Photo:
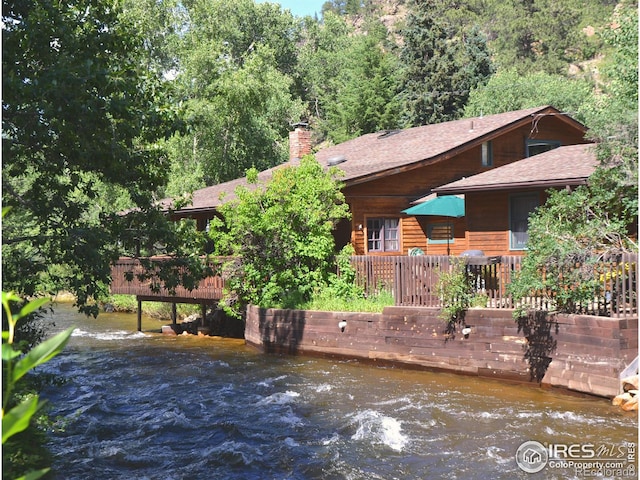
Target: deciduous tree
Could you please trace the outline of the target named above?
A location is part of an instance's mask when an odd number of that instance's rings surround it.
[[[159,72],[146,69],[141,36],[116,5],[106,0],[97,0],[85,5],[72,2],[55,3],[37,0],[30,2],[3,2],[3,169],[2,174],[3,206],[14,207],[3,223],[3,288],[28,296],[43,290],[67,289],[74,292],[82,309],[97,314],[97,307],[86,303],[105,292],[109,281],[110,263],[123,251],[118,242],[130,236],[150,245],[159,244],[180,248],[176,229],[153,204],[153,194],[166,180],[168,160],[156,141],[171,134],[176,126],[174,113]],[[123,205],[133,209],[128,217],[116,214]]]
[[[233,255],[236,259],[229,265],[227,308],[239,315],[243,306],[251,304],[267,307],[290,307],[310,298],[313,291],[326,285],[330,273],[335,270],[333,229],[339,220],[348,217],[348,208],[341,193],[338,172],[334,167],[327,171],[310,155],[302,159],[299,166],[283,167],[275,170],[271,179],[265,184],[257,183],[257,171],[251,171],[247,177],[250,185],[236,189],[236,199],[223,204],[219,209],[223,220],[213,221],[210,233],[219,255]]]

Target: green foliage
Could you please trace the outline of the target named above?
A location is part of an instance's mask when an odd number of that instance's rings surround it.
[[[55,4],[45,1],[4,3],[3,12],[3,205],[14,207],[12,215],[3,220],[3,287],[27,296],[43,291],[53,293],[63,289],[74,291],[83,312],[98,314],[94,299],[106,294],[111,264],[120,254],[135,253],[134,243],[174,245],[181,243],[173,236],[181,233],[153,203],[153,193],[165,182],[168,169],[165,154],[158,140],[168,137],[178,126],[170,84],[161,80],[161,72],[154,69],[155,63],[146,61],[143,40],[131,18],[124,15],[117,4],[106,0],[97,0],[87,9],[72,3]],[[118,214],[125,207],[130,209],[127,216]]]
[[[325,138],[331,134],[331,127],[325,124],[327,109],[337,104],[337,97],[349,67],[345,61],[344,52],[352,50],[353,34],[353,29],[349,27],[344,19],[331,12],[326,12],[322,23],[316,22],[309,19],[305,21],[298,57],[298,63],[296,75],[301,97],[305,103],[307,112],[319,136]]]
[[[458,30],[449,23],[443,13],[446,9],[445,2],[431,1],[427,2],[413,1],[409,3],[409,11],[406,27],[403,31],[403,43],[400,59],[403,70],[400,96],[404,110],[403,114],[405,126],[416,126],[453,120],[460,117],[471,89],[486,82],[493,70],[485,39],[477,28],[471,28],[469,32]]]
[[[32,301],[23,305],[17,313],[13,311],[12,304],[20,302],[20,298],[11,292],[7,293],[2,291],[3,314],[9,330],[2,331],[3,391],[2,426],[2,444],[4,445],[14,436],[28,429],[36,413],[42,408],[43,404],[39,399],[38,395],[28,395],[22,398],[17,398],[15,391],[25,374],[54,357],[63,349],[73,331],[72,327],[38,344],[24,355],[18,350],[14,349],[15,333],[18,322],[33,313],[46,303],[47,299],[40,299]],[[46,468],[26,474],[28,478],[38,479],[50,470]]]
[[[184,3],[188,18],[176,47],[179,65],[174,82],[183,100],[183,115],[187,128],[168,142],[173,172],[183,177],[174,179],[166,192],[170,195],[178,195],[204,185],[210,185],[242,177],[246,169],[253,166],[261,170],[280,164],[287,159],[288,149],[284,141],[291,123],[299,120],[303,105],[291,95],[294,88],[292,75],[296,64],[295,46],[297,39],[297,25],[290,13],[282,11],[278,5],[270,3],[257,4],[250,0],[228,0],[204,1],[197,0]]]
[[[226,304],[231,313],[239,315],[246,304],[253,304],[265,307],[290,307],[310,298],[313,292],[324,287],[333,268],[334,242],[332,231],[338,221],[348,216],[348,209],[336,178],[338,171],[334,169],[325,172],[320,164],[311,156],[302,159],[298,167],[285,167],[275,170],[271,179],[266,185],[255,184],[236,189],[236,199],[222,205],[219,209],[223,219],[212,222],[210,234],[216,246],[216,254],[233,256],[234,260],[228,264]]]
[[[532,308],[527,299],[534,294],[541,295],[550,309],[568,313],[578,312],[596,296],[601,293],[593,267],[601,258],[614,257],[621,252],[637,250],[638,186],[637,61],[637,9],[623,6],[613,18],[614,31],[606,37],[616,52],[615,57],[620,59],[619,64],[610,74],[612,89],[583,108],[594,127],[590,135],[599,142],[596,151],[600,164],[587,185],[578,188],[572,192],[565,191],[551,192],[546,204],[538,209],[530,219],[528,250],[520,272],[511,286],[511,294],[524,301],[516,316],[523,316],[526,310]]]
[[[592,100],[594,84],[588,80],[574,79],[569,79],[560,75],[555,75],[539,72],[522,75],[514,68],[500,71],[491,77],[486,85],[475,88],[471,93],[464,110],[464,117],[472,117],[499,113],[546,105],[551,105],[579,120],[584,121],[584,116],[581,112],[587,102]]]
[[[569,64],[587,60],[599,47],[598,38],[594,36],[590,37],[583,31],[584,27],[597,25],[612,12],[612,2],[606,1],[585,2],[581,0],[567,0],[560,2],[549,0],[534,0],[521,2],[509,1],[485,2],[478,0],[468,2],[479,14],[484,29],[488,37],[492,38],[491,47],[495,54],[495,59],[498,69],[515,68],[521,74],[542,71],[552,74],[565,73]]]
[[[467,310],[476,304],[476,294],[473,289],[472,284],[463,259],[452,258],[449,271],[441,271],[436,287],[441,300],[442,307],[439,314],[440,318],[447,322],[447,331],[451,333],[454,331],[457,324],[464,324],[464,320]]]
[[[356,283],[356,272],[349,259],[354,253],[354,247],[349,243],[336,255],[337,273],[329,273],[327,285],[314,291],[310,300],[301,304],[297,308],[308,310],[364,312],[382,312],[386,306],[394,305],[394,299],[392,293],[383,289],[377,294],[367,296],[363,288]]]
[[[323,14],[326,15],[328,11],[340,15],[354,15],[359,13],[364,8],[366,1],[362,0],[328,0],[323,4],[322,9]]]
[[[381,313],[385,307],[394,305],[394,300],[393,295],[389,292],[384,290],[373,296],[364,297],[344,298],[332,295],[330,290],[325,290],[314,295],[310,301],[302,304],[298,308],[315,311],[350,312],[362,312]]]
[[[509,287],[510,293],[517,299],[524,299],[516,316],[522,316],[523,312],[532,307],[526,299],[538,296],[549,309],[564,313],[575,313],[583,303],[590,301],[598,293],[597,288],[598,284],[593,265],[598,258],[596,251],[607,246],[601,243],[606,226],[599,222],[589,222],[591,208],[588,189],[580,188],[572,193],[565,191],[553,192],[544,206],[538,209],[529,219],[529,237],[527,254],[523,259],[521,270]]]
[[[354,255],[355,249],[352,244],[348,244],[343,247],[336,257],[337,273],[330,273],[327,287],[321,291],[326,296],[330,296],[338,299],[342,299],[347,301],[364,298],[364,290],[356,284],[356,272],[349,258]]]
[[[327,136],[336,144],[364,134],[389,129],[397,128],[397,120],[400,106],[396,97],[398,70],[396,57],[385,48],[386,30],[372,26],[367,35],[359,35],[349,40],[349,48],[338,53],[342,56],[347,56],[351,61],[347,64],[343,64],[338,77],[334,79],[335,97],[325,105],[326,116],[323,126],[327,132]]]

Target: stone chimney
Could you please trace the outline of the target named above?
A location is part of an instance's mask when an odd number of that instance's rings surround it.
[[[290,155],[289,160],[299,159],[306,155],[311,153],[311,131],[308,130],[308,124],[300,122],[293,125],[294,130],[289,133]]]

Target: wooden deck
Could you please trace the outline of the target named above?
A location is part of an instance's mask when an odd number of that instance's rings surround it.
[[[158,284],[157,279],[151,278],[141,282],[136,275],[144,273],[144,268],[138,260],[130,258],[120,258],[117,263],[112,266],[111,273],[112,280],[110,290],[112,294],[120,294],[133,295],[145,301],[153,301],[179,303],[215,304],[223,297],[224,281],[220,275],[205,278],[200,281],[195,289],[189,290],[181,286],[177,287],[173,293],[165,288],[154,289],[154,284]],[[158,258],[157,263],[163,262],[162,258]],[[132,275],[132,280],[126,280]]]
[[[225,284],[223,277],[219,275],[207,277],[200,281],[195,289],[189,290],[180,285],[172,293],[166,288],[155,288],[160,282],[155,276],[141,281],[138,276],[146,270],[138,259],[122,257],[111,267],[111,278],[110,293],[115,294],[135,295],[137,300],[137,317],[138,331],[141,331],[141,323],[142,301],[150,301],[168,303],[172,303],[172,323],[175,324],[177,320],[176,304],[181,303],[199,304],[202,308],[202,318],[206,317],[206,310],[208,306],[217,305],[223,296]],[[151,259],[159,263],[166,260],[161,257]],[[220,258],[218,264],[225,260]]]

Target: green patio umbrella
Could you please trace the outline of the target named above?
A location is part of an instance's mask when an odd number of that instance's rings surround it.
[[[404,210],[403,213],[415,216],[442,216],[458,218],[465,216],[465,199],[455,195],[446,195],[436,197],[425,201]],[[447,236],[447,255],[450,255],[449,240],[449,236]],[[451,230],[451,225],[449,222],[448,229]]]
[[[417,216],[423,215],[442,216],[453,217],[457,218],[465,216],[465,200],[455,195],[446,195],[444,196],[439,196],[413,206],[403,211],[405,214]]]

